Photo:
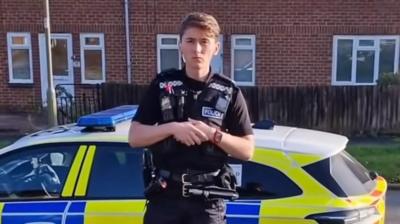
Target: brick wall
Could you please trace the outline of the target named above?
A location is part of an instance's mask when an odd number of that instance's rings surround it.
[[[396,11],[400,6],[400,2],[395,0],[343,1],[276,0],[266,1],[254,0],[206,1],[188,0],[184,1],[170,0],[168,1],[134,1],[133,8],[134,12],[133,25],[135,42],[140,40],[144,45],[135,44],[135,46],[146,46],[148,51],[140,49],[135,52],[132,58],[135,62],[134,71],[135,78],[139,83],[147,82],[156,71],[156,66],[154,62],[150,68],[147,64],[149,52],[155,58],[155,44],[154,35],[158,33],[177,33],[177,28],[184,14],[191,11],[203,11],[214,15],[220,23],[224,36],[224,72],[230,75],[230,39],[232,34],[256,34],[256,85],[279,86],[330,85],[331,81],[332,46],[333,35],[360,35],[364,34],[379,35],[400,35],[400,14]],[[145,75],[142,71],[148,71]]]
[[[400,2],[395,0],[356,0],[352,1],[336,0],[332,1],[324,0],[319,1],[299,0],[272,0],[268,1],[256,0],[235,0],[219,1],[179,0],[130,0],[131,43],[132,53],[131,57],[133,81],[140,84],[148,83],[156,74],[156,33],[177,33],[179,23],[185,14],[192,11],[203,11],[214,15],[220,23],[224,34],[224,72],[230,75],[230,39],[232,34],[256,34],[256,85],[278,86],[331,85],[332,41],[333,35],[400,35],[400,15],[398,11]],[[23,105],[29,107],[40,102],[40,71],[38,41],[38,33],[43,33],[43,2],[26,0],[1,0],[0,8],[0,109]],[[73,53],[80,58],[79,33],[90,32],[102,32],[105,36],[106,68],[107,81],[126,82],[125,33],[124,26],[123,1],[89,0],[74,1],[59,0],[51,2],[52,33],[71,33],[73,37]],[[34,85],[13,86],[8,83],[8,74],[6,33],[16,31],[31,32],[34,79]],[[80,68],[74,68],[75,81],[80,84],[81,76]]]
[[[0,5],[0,111],[37,111],[41,104],[40,63],[39,57],[38,34],[44,32],[43,24],[44,8],[43,1],[13,0],[1,0]],[[100,0],[96,1],[88,0],[83,0],[78,2],[65,0],[59,0],[55,1],[50,1],[51,21],[51,29],[52,33],[68,33],[72,34],[73,55],[80,59],[80,33],[104,33],[105,42],[106,64],[106,81],[127,82],[126,69],[125,34],[123,8],[123,1],[110,1]],[[9,79],[7,49],[6,37],[8,32],[30,32],[31,36],[32,50],[34,84],[23,84],[13,85],[9,84]],[[81,67],[74,67],[74,79],[76,83],[81,83]]]

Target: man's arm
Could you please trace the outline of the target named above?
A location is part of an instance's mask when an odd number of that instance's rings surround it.
[[[208,140],[208,136],[190,122],[172,122],[159,125],[150,125],[142,124],[136,121],[133,121],[130,127],[128,140],[131,147],[140,147],[147,146],[151,145],[171,136],[173,136],[177,141],[189,146],[197,144],[198,146],[203,142]]]
[[[152,125],[141,124],[141,123],[136,121],[132,121],[129,131],[128,142],[129,140],[129,145],[132,147],[142,147],[151,145],[164,139],[172,135],[172,129],[171,127],[172,123],[168,123],[156,126]]]
[[[240,88],[233,99],[232,106],[228,109],[226,117],[227,131],[221,130],[222,135],[221,142],[217,143],[217,146],[223,150],[228,154],[235,158],[247,161],[251,159],[254,153],[254,138],[249,116],[245,100],[240,90]],[[196,120],[190,119],[191,122],[197,127],[204,132],[208,134],[208,140],[213,141],[214,136],[216,129],[208,125],[203,122]]]
[[[128,141],[131,147],[140,147],[147,146],[151,145],[168,137],[172,135],[170,125],[170,122],[162,125],[156,125],[161,119],[161,109],[159,103],[159,86],[156,79],[151,82],[151,83],[145,95],[142,99],[139,106],[137,111],[132,121],[129,131],[128,137]]]
[[[251,159],[253,155],[254,151],[254,138],[253,134],[242,136],[237,136],[221,131],[222,136],[221,141],[216,144],[219,148],[223,149],[226,153],[235,158],[246,161]],[[214,136],[217,129],[210,126],[199,120],[189,119],[193,124],[205,133],[208,133],[208,140],[212,142],[214,140]]]
[[[240,136],[242,137],[232,135],[228,133],[222,132],[221,131],[222,135],[221,142],[217,144],[217,146],[224,150],[226,153],[235,158],[246,161],[250,160],[253,156],[254,152],[254,136],[252,135]]]

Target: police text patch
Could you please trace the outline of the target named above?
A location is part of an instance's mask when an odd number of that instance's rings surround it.
[[[223,117],[223,113],[220,112],[212,108],[208,107],[202,107],[202,116],[205,117],[213,118],[218,119],[222,119]]]

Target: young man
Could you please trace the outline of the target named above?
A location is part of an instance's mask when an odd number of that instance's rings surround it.
[[[248,160],[253,156],[254,144],[253,135],[245,100],[239,88],[229,79],[224,76],[216,74],[211,74],[210,64],[213,56],[218,53],[220,46],[218,39],[220,32],[219,25],[213,16],[203,13],[190,13],[183,20],[180,29],[180,49],[185,65],[181,70],[169,70],[161,72],[152,82],[146,95],[139,107],[137,113],[133,119],[129,133],[129,142],[132,147],[148,147],[153,156],[154,169],[147,175],[148,183],[145,194],[149,201],[144,220],[144,224],[197,224],[217,224],[226,223],[224,198],[235,198],[234,177],[227,163],[228,155],[243,160]]]

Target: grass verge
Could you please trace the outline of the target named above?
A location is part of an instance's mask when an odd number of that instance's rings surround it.
[[[400,183],[400,144],[396,144],[380,145],[349,145],[346,150],[352,155],[367,168],[370,170],[376,171],[379,175],[383,176],[389,183]]]

